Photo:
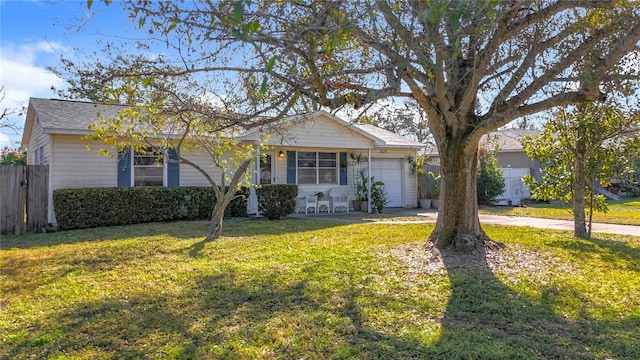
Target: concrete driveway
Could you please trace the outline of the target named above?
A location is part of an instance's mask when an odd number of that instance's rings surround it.
[[[348,222],[387,223],[408,223],[435,222],[437,218],[437,210],[429,210],[401,208],[385,208],[383,214],[372,215],[359,212],[351,212],[347,214],[342,213],[338,214],[293,214],[288,216],[295,218],[302,218],[318,220],[324,220]],[[508,216],[484,214],[479,214],[481,224],[495,224],[511,226],[527,226],[537,228],[573,231],[573,220],[561,220],[527,217]],[[597,233],[604,233],[624,235],[640,236],[640,226],[594,223],[592,232]],[[424,217],[424,220],[391,220],[392,218],[405,217],[414,217],[417,216]]]
[[[479,214],[481,224],[496,224],[512,226],[527,226],[536,228],[540,228],[573,231],[574,227],[573,221],[567,220],[561,220],[525,217],[507,216],[484,214]],[[624,235],[640,236],[640,226],[594,223],[593,225],[592,232],[597,233],[606,233]],[[424,216],[434,222],[437,218],[437,212],[418,212],[418,216]]]

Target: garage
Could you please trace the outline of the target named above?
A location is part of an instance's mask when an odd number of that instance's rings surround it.
[[[388,203],[384,206],[389,207],[403,207],[403,195],[402,186],[403,180],[402,159],[380,159],[372,158],[372,175],[376,181],[382,181],[385,185],[384,187]]]

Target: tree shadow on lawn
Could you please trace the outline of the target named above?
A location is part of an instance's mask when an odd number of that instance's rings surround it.
[[[592,318],[591,310],[598,306],[591,303],[579,291],[561,283],[544,286],[539,299],[528,298],[523,294],[513,290],[498,279],[490,269],[485,254],[475,256],[443,252],[442,256],[450,280],[452,292],[442,321],[443,333],[437,344],[429,349],[429,357],[443,359],[536,359],[601,359],[605,358],[634,359],[640,357],[640,348],[633,339],[639,336],[640,318],[632,317],[623,318],[619,316],[604,321]],[[562,316],[563,310],[572,313],[570,317]]]
[[[68,311],[40,320],[28,327],[28,338],[5,344],[0,352],[10,358],[33,356],[43,358],[60,356],[130,358],[259,358],[466,359],[568,358],[575,359],[634,359],[640,356],[640,347],[633,341],[639,337],[640,318],[629,317],[601,321],[590,319],[588,309],[593,306],[576,290],[557,284],[546,285],[539,300],[529,299],[504,284],[492,273],[484,256],[467,258],[444,252],[443,260],[451,287],[451,294],[442,318],[440,338],[434,343],[425,343],[417,333],[434,330],[406,324],[375,325],[366,314],[377,311],[394,311],[400,294],[378,293],[370,282],[344,273],[331,274],[330,262],[308,265],[300,273],[283,268],[264,268],[257,272],[235,268],[220,269],[218,274],[198,276],[187,282],[184,289],[170,294],[144,293],[76,304]],[[427,322],[430,315],[424,304],[405,296],[403,305]],[[573,320],[560,316],[559,311],[568,303],[581,303]],[[324,289],[322,276],[347,277],[331,289]],[[412,331],[388,330],[406,325]],[[424,277],[441,275],[419,274]]]
[[[15,358],[27,357],[52,358],[59,356],[91,358],[104,357],[129,359],[138,358],[175,358],[188,359],[211,358],[375,358],[394,359],[416,354],[417,343],[369,329],[363,324],[356,301],[357,292],[350,287],[339,292],[337,296],[345,296],[345,305],[336,307],[321,300],[325,296],[308,288],[314,286],[305,280],[287,281],[287,274],[273,273],[264,278],[247,279],[246,274],[226,271],[217,275],[200,277],[184,294],[155,296],[151,295],[138,295],[95,302],[78,303],[71,310],[50,318],[42,319],[28,328],[28,338],[5,345],[0,357]]]
[[[162,296],[146,294],[95,302],[79,303],[71,310],[52,318],[45,319],[29,327],[30,337],[6,348],[6,358],[28,357],[47,358],[63,355],[71,357],[107,357],[128,359],[139,358],[177,358],[224,357],[241,358],[243,347],[238,344],[253,341],[260,333],[255,328],[279,311],[290,311],[295,304],[304,311],[314,306],[305,299],[303,281],[282,288],[269,281],[259,284],[237,284],[238,280],[235,273],[223,273],[217,276],[204,276],[183,294]]]
[[[352,343],[353,301],[348,301],[345,312],[336,313],[324,304],[308,294],[306,281],[287,282],[280,274],[273,274],[265,278],[246,279],[246,274],[224,272],[214,276],[203,276],[183,294],[176,296],[139,295],[95,302],[79,303],[72,310],[41,321],[28,328],[28,338],[6,346],[0,357],[13,358],[26,357],[49,358],[63,355],[68,357],[157,358],[180,358],[185,359],[208,358],[324,358],[335,355],[342,348],[335,343]],[[378,346],[383,337],[367,335],[367,331],[356,331],[357,336],[368,343],[368,347],[377,349],[376,353],[385,358],[394,358],[398,348],[412,349],[417,344],[406,344],[400,339],[389,337],[392,347],[383,349]],[[328,325],[333,320],[339,324]]]
[[[24,249],[65,244],[74,244],[84,242],[106,241],[133,238],[140,238],[158,236],[165,236],[188,240],[196,238],[204,238],[209,224],[208,221],[179,221],[163,223],[145,223],[106,227],[70,230],[47,233],[26,233],[19,235],[0,235],[0,250],[19,249]],[[319,221],[292,219],[277,221],[271,221],[264,219],[249,219],[235,220],[224,220],[222,237],[234,237],[264,235],[274,235],[340,226],[344,226],[344,222]]]
[[[263,219],[259,219],[248,222],[242,222],[228,226],[223,226],[223,232],[222,237],[226,239],[237,239],[248,240],[249,238],[263,236],[281,236],[290,234],[292,235],[321,230],[344,227],[352,224],[341,221],[333,221],[329,220],[321,221],[296,219],[278,220],[274,221]],[[218,240],[207,241],[203,239],[189,246],[188,253],[190,257],[195,258],[201,257],[207,244],[214,244]]]
[[[573,256],[586,261],[596,256],[608,262],[623,262],[625,267],[636,272],[640,272],[640,246],[630,246],[631,241],[627,242],[619,240],[615,240],[598,238],[593,238],[589,239],[570,239],[556,240],[550,243],[549,246],[558,247],[570,251]]]
[[[24,249],[65,244],[75,244],[85,242],[90,242],[105,241],[165,235],[182,239],[188,239],[200,236],[204,236],[206,229],[206,221],[176,221],[178,222],[164,223],[157,222],[149,223],[143,223],[82,229],[65,230],[46,233],[24,233],[20,235],[12,236],[3,235],[0,244],[0,248],[4,250],[13,249]]]

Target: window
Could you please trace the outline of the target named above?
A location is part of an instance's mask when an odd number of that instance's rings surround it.
[[[36,165],[40,165],[39,160],[39,150],[37,147],[34,151],[34,160],[33,164]]]
[[[313,152],[298,152],[297,156],[298,178],[298,184],[337,184],[337,153]]]
[[[161,153],[157,153],[150,149],[140,152],[135,152],[133,162],[134,176],[134,186],[163,186],[164,170],[164,161]]]
[[[151,148],[143,149],[134,153],[129,147],[125,147],[118,152],[117,173],[117,187],[144,186],[166,186],[171,187],[180,185],[180,167],[177,155],[175,149],[169,148],[166,152],[167,158],[164,158],[163,153],[156,152]]]
[[[34,152],[34,165],[42,165],[44,162],[44,146],[39,146],[41,147],[36,148]]]

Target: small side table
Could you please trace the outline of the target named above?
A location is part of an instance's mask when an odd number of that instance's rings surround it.
[[[330,202],[329,200],[318,200],[317,203],[317,213],[331,213]]]

